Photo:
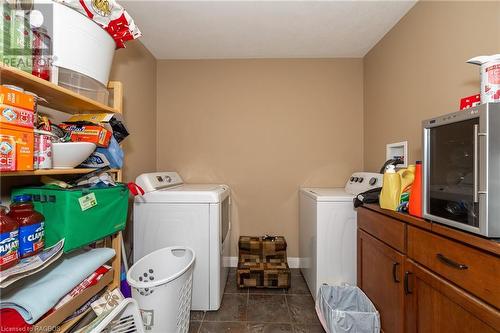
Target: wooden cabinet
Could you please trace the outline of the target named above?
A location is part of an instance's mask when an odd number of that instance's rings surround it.
[[[386,333],[398,332],[423,333],[479,333],[500,332],[500,243],[409,216],[393,212],[387,212],[376,206],[358,208],[358,285],[372,301],[380,313],[382,330]]]
[[[405,265],[406,276],[405,283],[407,287],[406,296],[406,332],[412,332],[439,333],[444,332],[455,333],[488,333],[498,332],[495,328],[500,329],[500,322],[497,310],[475,298],[471,297],[465,292],[427,269],[408,259]]]
[[[385,333],[395,333],[404,331],[404,293],[402,279],[405,256],[362,230],[358,230],[358,286],[366,293],[380,313],[381,325]]]
[[[364,209],[360,209],[358,212],[358,227],[376,238],[381,240],[391,247],[404,254],[406,250],[405,242],[406,236],[406,229],[404,224],[396,220],[381,214],[375,214],[371,211]]]
[[[500,309],[500,259],[487,253],[417,228],[408,225],[408,257],[426,267],[437,274],[446,277],[446,279],[496,307]]]

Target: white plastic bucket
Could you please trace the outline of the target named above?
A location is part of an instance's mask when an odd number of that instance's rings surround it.
[[[54,1],[50,2],[51,6],[47,6],[47,0],[35,0],[34,6],[36,10],[40,10],[45,17],[52,18],[52,22],[47,22],[50,38],[51,36],[53,55],[53,69],[55,70],[60,67],[72,70],[94,79],[107,86],[116,45],[112,37],[101,27],[89,18],[73,9]],[[57,84],[58,72],[52,73],[52,81]]]
[[[192,275],[196,253],[190,248],[177,246],[164,248],[150,253],[136,262],[127,273],[127,280],[132,289],[132,297],[138,301],[146,331],[154,333],[183,333],[188,332],[191,306],[192,284]]]

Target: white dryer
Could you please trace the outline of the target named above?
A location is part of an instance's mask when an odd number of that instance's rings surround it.
[[[300,188],[299,246],[300,268],[312,295],[315,299],[319,288],[324,283],[338,285],[345,282],[356,286],[356,245],[357,233],[356,212],[353,206],[353,200],[355,195],[373,188],[382,187],[383,175],[377,173],[355,172],[348,180],[344,188]]]
[[[192,310],[217,310],[220,306],[229,270],[224,263],[229,262],[230,234],[231,229],[230,218],[230,190],[227,185],[209,184],[184,184],[180,176],[174,172],[143,173],[136,179],[136,183],[145,191],[144,195],[135,197],[134,208],[134,230],[133,253],[135,261],[156,250],[164,247],[178,245],[189,246],[194,250],[196,255],[193,277]]]

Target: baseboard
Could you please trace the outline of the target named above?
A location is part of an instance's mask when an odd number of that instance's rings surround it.
[[[299,263],[300,259],[297,257],[288,257],[287,260],[288,260],[288,264],[290,268],[300,268],[300,264]],[[237,267],[238,263],[238,257],[227,257],[224,263],[230,267]]]

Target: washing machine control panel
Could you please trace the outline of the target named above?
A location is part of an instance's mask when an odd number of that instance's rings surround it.
[[[149,192],[165,188],[179,185],[183,184],[183,181],[179,174],[175,172],[158,172],[154,173],[148,173],[140,175],[136,180],[136,184],[140,186],[146,193]]]
[[[349,178],[346,184],[345,188],[346,192],[353,194],[358,194],[375,188],[382,187],[383,181],[383,175],[378,173],[360,172],[354,172]]]

